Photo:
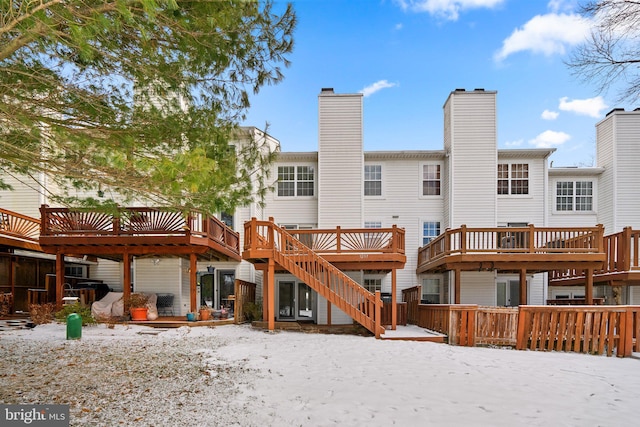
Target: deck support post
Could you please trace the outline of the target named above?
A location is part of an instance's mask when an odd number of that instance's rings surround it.
[[[126,314],[129,307],[128,306],[128,302],[130,298],[131,292],[131,256],[127,251],[123,255],[123,299],[125,303],[125,307],[124,308]]]
[[[594,268],[587,268],[585,271],[585,305],[593,305],[593,280]]]
[[[461,277],[461,270],[459,269],[455,269],[454,272],[454,303],[459,305],[461,300],[460,296],[460,292],[461,284],[460,285]]]
[[[64,295],[64,284],[65,276],[64,278],[65,267],[64,258],[64,254],[59,251],[56,255],[56,286],[55,297],[56,307],[59,311],[62,307],[62,299]]]
[[[263,271],[263,303],[262,312],[263,316],[262,319],[265,323],[266,322],[268,321],[269,309],[269,304],[268,306],[269,298],[269,294],[268,271]]]
[[[327,301],[327,325],[332,325],[332,321],[331,314],[332,310],[331,306],[331,302],[328,300]]]
[[[396,330],[397,326],[397,307],[396,296],[397,292],[396,279],[397,273],[395,268],[391,270],[392,288],[392,304],[391,308],[392,324],[392,330]]]
[[[519,281],[520,292],[519,305],[527,305],[527,270],[525,269],[521,269],[519,278],[520,282]]]
[[[271,332],[275,330],[275,297],[274,293],[275,269],[275,263],[273,258],[269,258],[268,263],[267,285],[268,289],[268,328]]]
[[[197,254],[191,252],[190,257],[189,277],[190,289],[190,312],[196,312],[197,308]]]

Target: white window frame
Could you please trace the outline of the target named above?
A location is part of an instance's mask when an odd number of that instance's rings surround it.
[[[363,193],[364,197],[369,198],[382,198],[384,195],[384,179],[383,181],[384,173],[384,167],[382,164],[374,163],[365,163],[363,171]],[[366,182],[380,182],[380,194],[366,194]],[[380,174],[379,180],[377,179],[367,179],[367,173],[366,171],[367,167],[378,167]]]
[[[420,247],[427,245],[431,241],[439,236],[442,232],[442,222],[434,220],[423,220],[420,224],[421,234]],[[425,225],[428,224],[437,224],[437,228],[438,234],[436,235],[425,235]],[[429,241],[425,242],[428,237]]]
[[[424,163],[420,163],[420,167],[419,171],[420,175],[420,179],[419,192],[420,198],[443,198],[443,192],[442,190],[443,186],[443,168],[442,164],[435,162],[426,162]],[[424,185],[425,181],[437,181],[439,184],[439,194],[435,195],[428,195],[424,194]],[[437,166],[438,172],[439,177],[435,180],[425,180],[425,166]]]
[[[500,197],[532,197],[532,168],[530,163],[526,162],[498,162],[496,172],[496,194]],[[526,179],[527,183],[527,193],[513,193],[513,185],[515,181],[524,181],[525,179],[518,177],[514,177],[514,167],[526,165],[527,169],[527,175]],[[508,193],[500,193],[500,181],[506,181]],[[500,166],[507,165],[507,177],[500,177]]]
[[[297,198],[312,198],[316,197],[317,191],[317,168],[311,164],[290,164],[286,165],[277,165],[276,172],[275,197],[278,198],[288,199]],[[293,180],[280,181],[280,168],[293,168]],[[280,194],[280,183],[293,183],[293,195],[284,195]],[[302,168],[309,168],[313,173],[313,181],[299,179],[300,169]],[[312,182],[313,195],[299,195],[301,184],[311,182]]]
[[[554,202],[553,209],[554,213],[563,214],[592,214],[596,212],[596,182],[591,179],[556,179],[553,185],[554,197]],[[576,210],[577,200],[580,197],[589,197],[584,195],[577,195],[577,183],[591,183],[591,210]],[[558,197],[571,197],[571,209],[558,210]],[[558,185],[562,183],[572,183],[572,194],[568,195],[558,195]]]

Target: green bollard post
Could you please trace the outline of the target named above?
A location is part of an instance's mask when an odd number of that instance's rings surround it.
[[[82,321],[81,316],[76,313],[72,313],[67,316],[66,320],[67,328],[67,340],[74,339],[80,339],[82,332]]]

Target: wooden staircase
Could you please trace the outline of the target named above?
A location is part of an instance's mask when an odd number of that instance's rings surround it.
[[[283,229],[270,222],[268,227],[261,227],[256,238],[266,250],[270,246],[274,261],[313,289],[356,321],[373,333],[379,338],[384,332],[384,327],[380,324],[382,304],[379,292],[371,293],[359,284]],[[254,227],[254,231],[258,228]]]

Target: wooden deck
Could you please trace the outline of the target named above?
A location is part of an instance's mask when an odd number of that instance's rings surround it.
[[[564,268],[587,269],[601,269],[606,260],[602,227],[569,228],[525,227],[469,228],[463,225],[459,228],[448,230],[423,247],[419,249],[417,274],[456,270],[460,271],[497,270],[503,272],[518,272],[524,269],[528,272],[541,272]]]
[[[40,225],[40,221],[34,218],[4,209],[0,209],[0,246],[4,246],[41,252],[42,250],[39,244]]]
[[[131,255],[168,255],[187,256],[194,253],[203,258],[211,259],[240,261],[239,235],[215,217],[192,213],[187,215],[158,208],[122,208],[116,214],[61,208],[53,208],[43,205],[41,209],[41,234],[39,238],[40,245],[45,252],[91,255],[118,260],[122,259],[125,253]]]
[[[634,230],[628,227],[621,232],[604,236],[605,261],[602,268],[594,270],[593,277],[594,284],[624,285],[640,286],[640,230]],[[578,268],[565,268],[551,271],[549,277],[549,286],[570,286],[583,285],[585,281],[585,270]]]
[[[235,324],[234,318],[222,319],[216,319],[191,321],[187,321],[185,316],[162,316],[155,320],[151,321],[126,321],[127,324],[147,326],[155,328],[177,328],[185,326],[194,327],[212,327],[226,325]]]
[[[339,226],[335,229],[285,230],[293,237],[322,258],[341,270],[365,270],[388,271],[394,269],[403,268],[406,262],[405,245],[405,230],[394,226],[390,228],[368,229],[343,229]],[[272,256],[273,250],[279,243],[273,239],[270,229],[272,222],[253,220],[245,223],[244,244],[243,258],[256,263],[265,262]]]

